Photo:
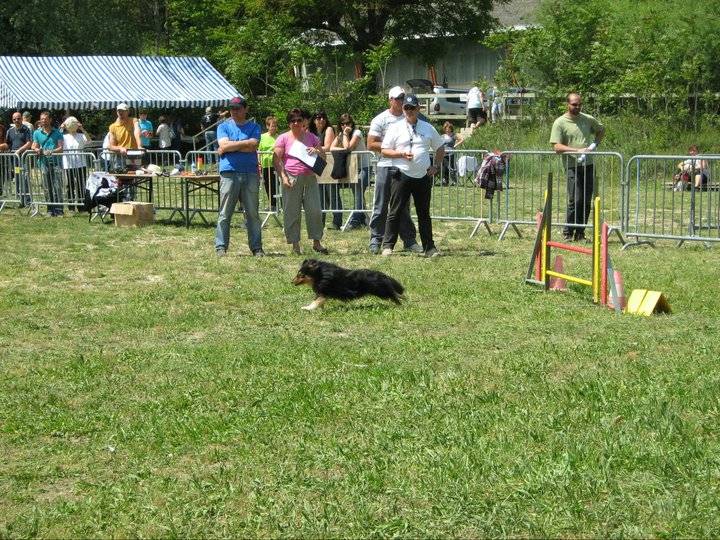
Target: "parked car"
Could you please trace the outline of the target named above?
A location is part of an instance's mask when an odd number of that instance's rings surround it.
[[[466,96],[468,89],[447,88],[440,86],[433,86],[433,93],[436,94],[430,104],[430,114],[450,114],[465,115],[467,101]],[[465,94],[461,97],[443,97],[444,94]]]

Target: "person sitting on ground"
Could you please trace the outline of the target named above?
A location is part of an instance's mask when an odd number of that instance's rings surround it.
[[[694,159],[690,158],[681,162],[677,165],[681,175],[684,173],[687,175],[687,186],[690,186],[691,175],[694,174],[694,178],[692,178],[695,189],[699,190],[708,185],[709,177],[710,177],[708,164],[707,160],[701,159]],[[689,147],[688,154],[695,157],[699,152],[698,146],[693,144]],[[684,189],[684,185],[680,184],[680,189]],[[680,183],[684,182],[681,178]]]
[[[362,132],[358,129],[356,129],[354,120],[350,114],[346,113],[341,115],[337,128],[337,134],[330,147],[330,151],[363,152],[367,151]],[[355,211],[351,214],[348,224],[348,229],[356,229],[366,226],[365,204],[364,193],[369,185],[369,156],[366,154],[361,154],[358,158],[358,178],[354,188]]]

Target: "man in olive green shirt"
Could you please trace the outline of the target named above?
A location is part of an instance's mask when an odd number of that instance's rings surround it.
[[[578,93],[569,93],[567,97],[567,112],[554,121],[551,132],[550,141],[555,152],[568,155],[563,158],[567,173],[567,184],[568,200],[565,227],[563,231],[565,240],[585,240],[584,228],[589,216],[594,188],[594,171],[591,153],[601,141],[605,133],[604,126],[593,117],[581,112],[582,98]]]

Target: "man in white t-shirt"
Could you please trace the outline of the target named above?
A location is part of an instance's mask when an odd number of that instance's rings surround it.
[[[376,254],[380,252],[382,242],[385,234],[390,192],[389,172],[394,171],[391,159],[380,156],[376,170],[375,191],[372,215],[370,221],[370,252]],[[404,89],[398,85],[389,90],[389,108],[372,119],[368,135],[368,149],[380,153],[383,139],[389,127],[393,124],[404,120],[402,107],[405,96]],[[422,247],[417,243],[415,226],[410,217],[408,204],[400,212],[398,216],[398,223],[399,233],[406,250],[416,253],[422,253]]]
[[[434,127],[427,122],[418,119],[419,105],[417,97],[413,95],[406,95],[403,104],[404,119],[390,126],[381,144],[382,156],[391,160],[392,166],[397,167],[397,173],[391,175],[389,209],[383,243],[382,256],[391,255],[398,236],[399,224],[398,219],[401,212],[408,207],[409,200],[412,195],[415,206],[422,245],[425,257],[436,257],[441,255],[434,245],[430,212],[430,205],[433,177],[438,171],[438,164],[442,163],[445,152],[442,138]],[[430,151],[435,151],[433,164],[431,165]]]

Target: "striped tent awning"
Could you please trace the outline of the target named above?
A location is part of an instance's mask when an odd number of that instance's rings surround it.
[[[195,107],[227,105],[231,98],[240,94],[205,58],[189,57],[119,56],[76,56],[36,57],[2,56],[0,60],[0,107],[18,109],[65,109],[79,110],[112,108],[122,102],[134,107]]]

